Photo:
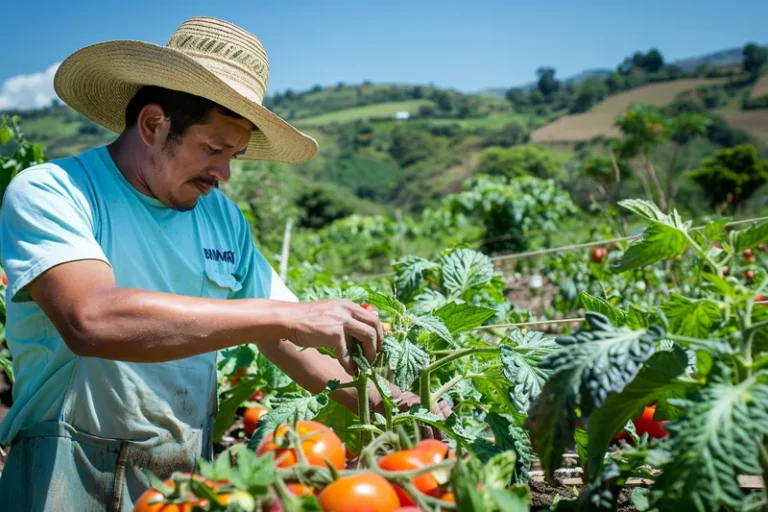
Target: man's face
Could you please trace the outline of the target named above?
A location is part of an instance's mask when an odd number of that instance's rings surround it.
[[[218,181],[225,182],[230,178],[230,160],[245,150],[250,139],[253,127],[252,123],[244,118],[236,119],[223,114],[217,107],[209,112],[208,124],[192,124],[182,136],[169,139],[166,137],[150,148],[148,172],[144,173],[147,186],[157,198],[169,207],[181,211],[186,211],[195,207],[201,195],[207,195]]]

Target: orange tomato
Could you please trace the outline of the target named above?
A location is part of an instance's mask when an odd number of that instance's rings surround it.
[[[288,483],[287,487],[292,494],[297,497],[310,496],[315,494],[315,490],[314,488],[301,483],[292,482],[294,483]]]
[[[244,425],[245,431],[248,436],[252,435],[256,428],[257,423],[262,416],[268,412],[267,408],[260,406],[257,406],[246,409],[244,416]]]
[[[404,450],[391,453],[381,458],[378,462],[380,468],[389,471],[401,471],[417,469],[430,465],[434,463],[433,454],[427,451],[414,450]],[[433,493],[440,487],[434,475],[430,472],[419,475],[410,481],[420,492],[427,494]],[[401,487],[395,485],[394,487],[402,506],[416,505],[414,501]]]
[[[312,466],[326,467],[324,462],[326,458],[336,469],[344,469],[346,461],[344,444],[338,436],[328,427],[315,421],[298,421],[296,429],[297,434],[302,437],[301,448],[308,462]],[[297,461],[297,454],[293,448],[281,448],[282,442],[276,442],[271,433],[262,440],[257,449],[257,455],[263,455],[270,451],[274,452],[275,459],[284,458],[277,466],[283,468],[295,465]],[[290,425],[280,425],[276,432],[279,440],[285,433]]]
[[[182,501],[174,503],[167,503],[163,502],[163,496],[161,492],[153,488],[149,488],[139,497],[134,506],[134,512],[192,512],[192,505],[198,505],[205,508],[208,504],[208,501],[197,497],[191,494]],[[172,488],[174,487],[173,481],[169,479],[163,483]],[[156,503],[150,503],[158,500],[160,500]],[[206,480],[200,478],[201,482]]]
[[[439,498],[442,500],[451,503],[455,504],[456,503],[454,493],[449,491],[444,494]],[[445,511],[443,512],[447,512],[447,511],[443,509]]]
[[[351,476],[339,478],[321,491],[318,497],[323,512],[393,512],[400,507],[398,497],[392,485],[384,478],[376,473],[364,472]]]
[[[2,277],[2,284],[5,286],[9,285],[8,284],[7,274],[3,270]]]

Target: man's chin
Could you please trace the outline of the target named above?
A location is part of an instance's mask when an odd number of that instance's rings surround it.
[[[197,197],[183,201],[181,201],[174,197],[172,197],[166,205],[168,207],[180,212],[184,212],[192,210],[196,207],[199,201],[199,197]]]

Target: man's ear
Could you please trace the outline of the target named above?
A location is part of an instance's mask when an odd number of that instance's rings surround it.
[[[155,103],[144,106],[140,112],[137,121],[137,128],[139,135],[144,143],[148,146],[163,145],[170,131],[170,120],[165,114],[161,106]]]

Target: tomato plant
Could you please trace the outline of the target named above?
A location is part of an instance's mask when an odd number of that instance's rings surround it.
[[[256,428],[257,423],[262,416],[268,412],[266,408],[262,406],[256,406],[254,407],[247,408],[243,416],[244,420],[244,428],[247,435],[252,435]]]

